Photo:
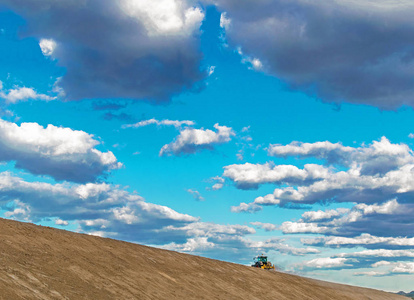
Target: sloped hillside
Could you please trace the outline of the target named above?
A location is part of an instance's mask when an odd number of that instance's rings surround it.
[[[240,265],[223,262],[119,241],[80,234],[8,220],[0,219],[0,299],[170,299],[296,299],[376,299],[408,299],[401,296],[374,290],[329,283],[276,272],[270,272]]]

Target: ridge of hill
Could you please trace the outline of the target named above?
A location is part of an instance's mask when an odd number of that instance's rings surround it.
[[[278,272],[272,272],[236,264],[114,240],[4,219],[0,219],[0,299],[10,300],[17,299],[172,299],[280,299],[373,299],[377,300],[408,299],[403,296],[370,289],[331,283]]]
[[[396,294],[402,295],[408,297],[412,299],[414,299],[414,291],[408,292],[401,291]]]

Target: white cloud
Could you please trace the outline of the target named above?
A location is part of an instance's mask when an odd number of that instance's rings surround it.
[[[355,210],[356,209],[362,210],[365,215],[372,214],[392,214],[401,207],[396,200],[397,199],[395,199],[380,205],[367,205],[362,203],[355,206]]]
[[[21,87],[16,87],[12,89],[6,90],[3,89],[3,84],[1,84],[0,87],[0,98],[6,100],[4,101],[8,104],[14,104],[18,102],[22,102],[30,100],[32,100],[51,101],[56,99],[56,97],[37,93],[33,88]]]
[[[228,30],[231,24],[231,20],[227,17],[227,13],[225,12],[223,13],[221,13],[220,18],[220,27],[225,29]]]
[[[308,268],[323,269],[338,268],[342,268],[346,266],[347,259],[345,258],[333,258],[327,257],[329,258],[318,258],[299,264],[300,268]]]
[[[368,271],[364,272],[354,272],[353,275],[358,276],[383,276],[389,274],[386,272],[371,271]]]
[[[64,221],[60,219],[56,219],[55,222],[56,225],[60,225],[65,226],[69,225],[69,222],[68,221]]]
[[[226,177],[235,182],[238,187],[244,189],[257,188],[259,184],[269,183],[280,184],[284,182],[291,183],[302,183],[308,181],[320,180],[329,177],[330,173],[329,169],[325,168],[325,167],[313,164],[308,164],[304,166],[304,169],[300,169],[292,165],[274,165],[273,163],[257,164],[246,163],[244,164],[237,164],[226,166],[224,168],[223,176]]]
[[[310,222],[333,219],[331,218],[335,217],[338,217],[345,213],[349,211],[348,209],[341,209],[337,210],[332,210],[324,211],[320,210],[316,211],[311,211],[305,212],[302,216],[305,221]]]
[[[185,121],[171,120],[166,119],[162,120],[158,120],[153,118],[153,119],[146,120],[138,122],[134,124],[129,124],[121,126],[124,128],[137,128],[147,126],[153,124],[160,126],[164,125],[165,126],[173,126],[177,128],[179,128],[183,126],[184,125],[188,126],[192,126],[196,123],[192,122],[194,121],[184,120]]]
[[[191,238],[186,241],[186,243],[182,244],[173,243],[163,246],[162,248],[175,251],[188,252],[192,252],[204,251],[215,248],[216,246],[213,242],[209,242],[207,237],[197,237],[195,238]]]
[[[297,248],[289,245],[285,243],[284,239],[273,238],[263,241],[248,241],[249,247],[258,249],[257,253],[261,251],[259,250],[275,250],[279,252],[284,254],[288,254],[297,256],[301,256],[311,254],[315,254],[320,253],[320,251],[314,248],[309,247],[305,248]]]
[[[248,65],[249,69],[259,71],[263,69],[263,64],[261,60],[259,58],[250,56],[244,54],[241,48],[238,48],[237,51],[238,53],[241,57],[241,63],[246,64]]]
[[[22,123],[19,125],[4,120],[0,120],[0,161],[16,161],[16,167],[25,169],[35,174],[42,174],[49,175],[58,180],[69,180],[77,182],[94,181],[98,177],[106,173],[111,170],[121,168],[122,164],[118,162],[112,152],[101,152],[94,147],[101,143],[94,139],[93,136],[85,132],[62,127],[57,127],[50,124],[45,128],[36,123]]]
[[[235,135],[232,128],[215,124],[214,127],[217,131],[215,132],[211,130],[198,129],[188,128],[183,129],[173,142],[169,144],[163,146],[159,154],[160,156],[169,155],[191,154],[202,150],[203,149],[212,149],[215,145],[229,142],[231,139],[231,137]]]
[[[393,273],[412,273],[413,264],[411,261],[414,256],[414,252],[411,250],[391,250],[378,249],[374,250],[366,250],[357,252],[341,253],[331,257],[319,258],[295,264],[300,269],[342,269],[346,268],[351,269],[365,269],[383,267],[387,266],[388,270],[384,271],[372,270],[356,272],[354,275],[359,276],[367,275],[368,276],[385,276],[390,275]],[[403,261],[409,261],[407,263]]]
[[[346,209],[340,208],[336,210],[320,211],[311,211],[305,212],[299,220],[295,222],[284,222],[280,228],[285,233],[319,233],[323,234],[352,236],[373,232],[377,233],[386,232],[391,235],[398,234],[407,234],[410,230],[401,231],[401,227],[412,226],[412,222],[408,222],[404,220],[411,214],[412,208],[408,209],[393,199],[381,205],[375,204],[371,205],[361,204],[356,205],[351,209]],[[401,242],[400,246],[407,245],[410,240],[400,238],[399,240],[389,237],[375,237],[370,234],[363,234],[357,238],[341,237],[329,237],[321,239],[313,239],[314,244],[322,244],[326,246],[347,246],[383,244],[393,245],[397,246],[397,241]],[[385,216],[389,216],[391,220],[396,219],[400,219],[400,221],[394,221],[391,226]],[[308,244],[313,240],[306,240]]]
[[[293,142],[288,145],[269,145],[268,154],[272,156],[286,157],[291,156],[297,156],[302,158],[313,157],[324,160],[329,164],[336,165],[340,165],[357,170],[363,175],[383,174],[409,163],[414,163],[414,158],[412,150],[405,144],[392,144],[386,137],[382,137],[380,141],[374,141],[368,146],[354,147],[346,147],[339,143],[334,144],[327,141],[323,142],[309,143]]]
[[[215,182],[211,188],[207,188],[205,189],[210,189],[214,191],[222,189],[224,185],[225,179],[219,176],[215,176],[215,177],[210,178],[210,182],[211,181]]]
[[[365,250],[357,252],[349,253],[342,253],[335,256],[342,257],[365,258],[369,257],[380,258],[413,258],[414,256],[414,250],[394,250],[380,249],[377,249],[373,250]]]
[[[204,14],[199,7],[193,7],[183,8],[186,1],[166,0],[153,1],[151,0],[142,0],[138,1],[128,0],[122,0],[120,3],[122,9],[125,14],[142,22],[150,36],[169,35],[189,35],[200,27],[201,23],[204,18]]]
[[[35,221],[53,217],[57,218],[56,223],[64,225],[70,221],[79,223],[82,231],[116,232],[119,237],[127,240],[136,239],[136,232],[140,232],[139,237],[143,240],[153,239],[154,230],[169,225],[185,224],[198,221],[198,218],[185,214],[181,214],[168,207],[147,202],[143,198],[120,187],[104,183],[96,184],[89,183],[84,185],[54,184],[39,182],[27,182],[4,171],[0,176],[0,207],[9,211],[10,216],[18,219],[23,216],[15,216],[16,210],[25,207],[26,213],[25,218]],[[14,200],[14,205],[9,204]]]
[[[13,208],[10,210],[5,212],[4,215],[5,217],[15,219],[27,221],[30,221],[30,216],[31,210],[30,206],[26,204],[19,200],[14,200],[13,203]]]
[[[410,263],[400,263],[395,267],[393,268],[391,272],[393,273],[408,274],[414,274],[414,263],[412,262],[408,262]]]
[[[294,222],[286,221],[288,222],[283,222],[283,223],[280,227],[280,228],[285,234],[298,233],[325,233],[330,231],[329,227],[323,226],[319,226],[318,224],[312,223],[306,223]]]
[[[262,207],[254,203],[248,203],[250,204],[244,203],[240,203],[240,205],[238,206],[232,206],[231,208],[231,212],[238,213],[245,212],[250,213],[254,213],[258,211],[262,210]]]
[[[371,246],[380,247],[414,247],[414,238],[402,237],[379,237],[365,233],[358,236],[352,238],[348,237],[332,236],[316,238],[305,239],[301,239],[302,243],[308,245],[319,245],[331,247],[347,247],[351,246],[355,247],[360,246],[367,247]]]
[[[372,263],[372,267],[376,268],[377,267],[384,266],[392,264],[391,263],[387,261],[379,261],[377,262],[373,264]]]
[[[313,157],[324,160],[325,165],[306,165],[302,171],[293,165],[273,166],[269,164],[263,165],[254,165],[250,164],[226,166],[224,174],[230,179],[234,181],[239,188],[250,188],[262,183],[275,183],[280,185],[284,183],[285,187],[275,189],[273,193],[263,198],[273,199],[273,203],[282,206],[291,203],[309,204],[321,201],[352,202],[371,204],[376,202],[380,204],[393,198],[397,200],[407,194],[414,191],[413,177],[414,157],[412,150],[405,144],[392,144],[384,137],[379,141],[373,141],[372,145],[353,148],[327,142],[309,144],[295,143],[285,146],[278,145],[268,150],[272,155],[283,156]],[[391,206],[382,209],[398,210],[397,202],[387,204]],[[376,210],[380,208],[370,207],[370,209]],[[270,200],[266,203],[270,205]]]
[[[39,45],[44,56],[52,56],[55,49],[56,49],[57,45],[57,43],[52,39],[42,39],[39,41]]]

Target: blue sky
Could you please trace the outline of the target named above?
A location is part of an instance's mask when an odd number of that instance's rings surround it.
[[[0,0],[0,114],[0,200],[2,217],[32,222],[245,264],[249,264],[253,256],[263,252],[282,270],[316,278],[392,291],[412,290],[414,246],[413,197],[413,123],[412,59],[414,27],[410,22],[414,7],[409,2],[396,5],[383,0],[375,4],[368,1],[310,4],[303,1],[247,1],[243,7],[232,1],[191,1],[165,0],[158,2],[125,0],[118,2],[89,0],[82,3],[53,4],[50,0],[13,2]]]

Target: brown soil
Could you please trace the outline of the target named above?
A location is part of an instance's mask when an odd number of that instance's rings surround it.
[[[272,272],[220,261],[153,248],[125,242],[75,233],[26,223],[0,219],[0,299],[137,299],[246,299],[250,300],[259,299],[336,299],[408,299],[404,297],[375,290],[330,283],[277,272]]]

